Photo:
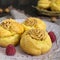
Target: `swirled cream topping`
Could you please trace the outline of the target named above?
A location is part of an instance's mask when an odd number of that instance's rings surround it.
[[[41,40],[45,40],[46,36],[46,32],[42,30],[38,29],[33,29],[28,32],[28,34],[34,39],[43,41]]]
[[[24,23],[25,25],[30,26],[35,26],[37,23],[36,19],[35,19],[31,17],[27,19]]]
[[[9,30],[11,26],[11,22],[7,20],[8,21],[3,21],[1,24],[2,27],[8,30]]]

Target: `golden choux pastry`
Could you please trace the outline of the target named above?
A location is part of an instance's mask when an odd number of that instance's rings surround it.
[[[50,0],[52,1],[51,4],[51,10],[55,11],[60,12],[60,0]]]
[[[51,49],[52,45],[51,39],[50,38],[48,34],[45,30],[37,29],[33,29],[26,31],[22,36],[20,42],[20,46],[22,50],[28,54],[33,55],[40,55],[46,53]]]
[[[36,6],[40,9],[41,8],[45,9],[50,7],[50,5],[51,1],[49,0],[38,0],[38,5]]]
[[[24,29],[22,25],[22,24],[19,23],[12,19],[7,19],[3,21],[2,21],[0,25],[0,46],[5,47],[9,45],[10,44],[17,45],[20,39],[21,35],[24,31]]]
[[[10,36],[16,34],[5,29],[1,26],[0,27],[0,37],[5,37]]]
[[[3,47],[7,47],[9,44],[16,45],[19,43],[20,35],[16,34],[14,35],[13,35],[5,37],[0,37],[0,46]]]
[[[25,31],[28,30],[36,28],[40,28],[41,29],[46,30],[46,25],[41,19],[33,17],[30,17],[26,19],[23,23],[23,25],[25,29]]]
[[[7,19],[3,21],[2,20],[1,26],[6,29],[12,32],[18,33],[19,34],[23,33],[24,29],[22,24],[17,22],[14,20],[10,18],[11,19]]]

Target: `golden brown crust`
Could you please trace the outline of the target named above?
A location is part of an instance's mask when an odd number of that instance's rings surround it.
[[[14,45],[15,47],[18,43],[19,44],[20,39],[19,41],[20,37],[18,34],[17,34],[14,35],[5,37],[0,37],[0,46],[2,47],[6,47],[10,44]]]
[[[45,30],[46,30],[46,25],[41,19],[33,17],[31,17],[27,18],[23,23],[23,27],[24,25],[25,30],[31,30],[29,29],[39,28]]]
[[[25,31],[25,32],[22,36],[21,40],[20,41],[20,46],[24,52],[28,53],[26,54],[35,55],[39,55],[47,53],[51,48],[52,47],[52,43],[50,38],[47,32],[39,29],[33,29],[31,30]]]
[[[34,26],[38,23],[37,22],[35,18],[30,17],[29,19],[28,17],[24,23],[25,25],[30,26]]]
[[[0,25],[0,46],[5,47],[9,45],[10,44],[14,45],[18,44],[20,38],[22,33],[24,32],[24,28],[23,28],[22,24],[19,23],[12,19],[7,19],[3,21],[2,21]]]
[[[38,40],[42,40],[40,41],[45,40],[46,36],[45,34],[46,34],[44,30],[38,29],[31,29],[27,34],[32,38]]]
[[[5,37],[10,36],[16,34],[5,29],[1,26],[0,27],[0,37]]]
[[[22,24],[19,23],[12,19],[6,19],[8,20],[4,20],[1,24],[1,25],[3,28],[8,30],[9,31],[16,32],[17,33],[21,33],[19,34],[23,33],[24,29],[22,25]]]

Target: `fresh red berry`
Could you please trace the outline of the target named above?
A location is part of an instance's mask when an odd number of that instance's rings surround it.
[[[15,47],[14,46],[10,44],[10,45],[7,46],[6,51],[6,55],[13,56],[11,55],[15,55],[16,51]]]
[[[52,43],[56,41],[56,34],[55,36],[54,32],[51,31],[48,33],[51,39]]]

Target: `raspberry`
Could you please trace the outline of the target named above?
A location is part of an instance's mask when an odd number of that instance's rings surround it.
[[[48,33],[51,39],[52,43],[56,41],[56,34],[55,36],[54,32],[51,31]]]
[[[15,47],[14,46],[10,44],[10,45],[7,46],[6,51],[6,55],[13,56],[11,55],[15,55],[16,51]]]

